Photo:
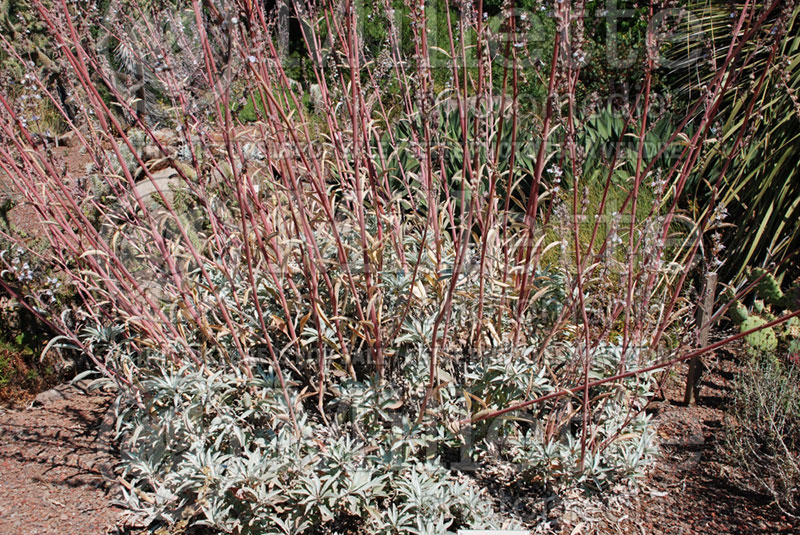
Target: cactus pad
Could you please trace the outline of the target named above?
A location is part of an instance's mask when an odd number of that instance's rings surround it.
[[[758,353],[769,352],[774,352],[778,344],[778,340],[774,330],[770,326],[745,336],[745,340],[753,351]],[[756,316],[750,316],[740,324],[740,331],[743,332],[759,327],[767,323],[763,318]]]
[[[748,317],[748,311],[746,307],[739,301],[735,301],[730,307],[728,311],[728,315],[733,322],[738,325],[745,321]]]
[[[756,286],[756,292],[761,297],[769,304],[777,306],[781,306],[785,298],[784,294],[777,280],[772,274],[761,268],[757,268],[752,271],[751,281],[763,275],[763,277]]]
[[[800,341],[800,318],[794,317],[785,322],[785,328],[786,334],[788,338]]]

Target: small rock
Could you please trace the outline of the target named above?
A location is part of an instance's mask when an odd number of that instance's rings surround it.
[[[254,143],[246,143],[243,147],[243,152],[245,159],[250,161],[254,160],[258,161],[266,159],[263,153],[258,146]]]
[[[57,138],[57,145],[66,147],[73,148],[80,142],[74,130],[71,130]]]
[[[309,88],[309,92],[311,101],[316,110],[320,110],[323,108],[324,104],[323,96],[321,88],[319,84],[312,84]]]
[[[147,145],[143,148],[141,156],[142,160],[146,162],[149,161],[158,159],[163,156],[161,151],[157,145],[151,144],[152,145]]]
[[[175,131],[167,129],[161,129],[153,132],[154,137],[164,146],[174,146],[178,144],[179,140],[178,135]]]
[[[76,392],[70,385],[60,385],[52,389],[39,393],[34,400],[34,405],[38,404],[42,406],[48,405],[57,401],[66,400],[72,398]]]

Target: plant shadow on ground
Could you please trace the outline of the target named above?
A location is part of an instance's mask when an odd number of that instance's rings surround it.
[[[771,497],[748,489],[731,465],[722,441],[726,412],[732,400],[732,381],[742,365],[740,359],[746,358],[742,351],[732,348],[707,358],[708,370],[704,373],[698,405],[688,407],[682,404],[685,368],[670,377],[664,388],[665,397],[655,400],[652,409],[662,441],[662,455],[645,484],[645,492],[630,513],[631,519],[649,534],[691,535],[703,533],[718,533],[724,535],[766,535],[797,533],[798,523],[775,506]]]
[[[83,391],[72,385],[62,385],[47,393],[57,392],[61,395],[44,396],[25,409],[0,409],[0,464],[2,471],[3,498],[0,502],[0,533],[81,533],[87,535],[113,534],[118,535],[144,535],[144,531],[116,527],[121,511],[110,503],[115,496],[112,467],[116,462],[116,449],[113,443],[113,425],[107,417],[111,399],[108,393]]]

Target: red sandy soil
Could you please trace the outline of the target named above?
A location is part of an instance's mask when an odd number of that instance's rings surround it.
[[[38,401],[28,408],[16,409],[0,409],[0,535],[120,535],[131,532],[118,527],[122,510],[110,504],[115,489],[108,483],[116,458],[113,419],[109,409],[112,397],[107,393],[93,393],[88,395],[75,387],[62,385],[37,397]]]
[[[699,400],[696,406],[685,407],[683,401],[686,366],[680,367],[665,388],[665,399],[657,400],[652,407],[662,445],[662,455],[629,513],[631,530],[624,533],[648,535],[757,535],[800,534],[800,522],[780,511],[769,496],[756,494],[736,484],[736,470],[727,463],[724,449],[720,442],[726,417],[725,410],[730,398],[730,382],[739,368],[735,357],[731,352],[722,352],[715,357],[707,357],[706,364],[710,369],[703,375]]]

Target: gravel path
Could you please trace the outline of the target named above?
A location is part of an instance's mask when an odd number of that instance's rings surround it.
[[[39,395],[31,408],[18,410],[0,409],[0,535],[34,535],[59,534],[102,535],[127,533],[117,527],[122,510],[111,505],[112,494],[107,479],[115,462],[113,440],[113,417],[108,410],[113,396],[106,393],[94,393],[87,395],[74,386],[63,385]]]

